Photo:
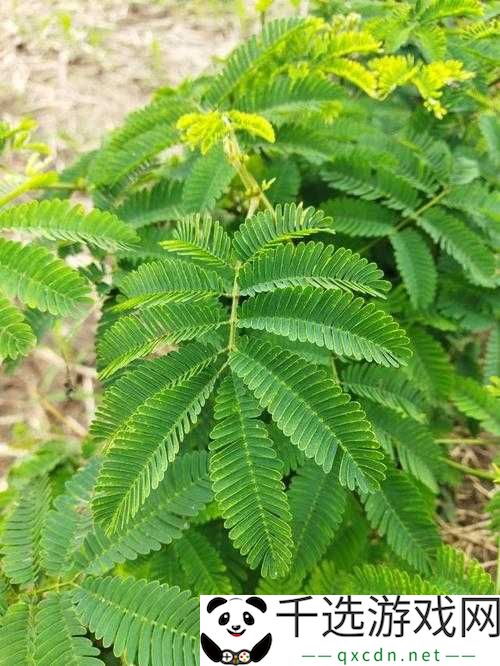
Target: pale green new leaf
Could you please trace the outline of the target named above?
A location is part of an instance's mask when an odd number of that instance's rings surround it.
[[[265,294],[259,294],[249,299],[241,306],[238,323],[239,327],[263,330],[297,340],[310,342],[333,351],[338,354],[360,360],[374,361],[382,365],[396,367],[406,364],[411,354],[408,347],[408,340],[400,327],[392,317],[377,309],[374,304],[365,304],[362,298],[353,298],[351,294],[338,291],[325,291],[311,287],[301,288],[292,287]]]
[[[282,577],[289,571],[292,545],[289,508],[282,481],[282,466],[277,456],[265,426],[259,419],[262,409],[238,377],[227,377],[217,393],[214,416],[216,424],[211,434],[210,453],[210,474],[215,495],[233,544],[247,559],[250,569],[260,567],[263,577]]]
[[[309,458],[313,458],[327,472],[331,471],[337,452],[339,453],[339,475],[340,483],[352,490],[357,487],[366,492],[376,490],[384,476],[382,457],[367,419],[357,403],[351,402],[349,396],[322,370],[306,365],[301,357],[257,340],[241,340],[230,358],[231,368],[244,382],[263,406],[269,411],[280,430]]]
[[[161,666],[177,664],[185,666],[197,666],[199,658],[199,601],[188,592],[154,582],[127,578],[108,577],[85,579],[74,593],[73,597],[79,619],[105,647],[113,646],[114,655],[125,658],[128,663],[136,663],[142,666]]]
[[[289,243],[264,251],[243,265],[239,273],[240,291],[242,295],[252,295],[259,292],[273,291],[291,286],[312,286],[327,289],[341,289],[349,291],[355,291],[381,297],[390,288],[390,283],[384,280],[382,271],[374,264],[348,249],[340,248],[335,251],[332,245],[325,245],[321,243],[310,242],[296,245]]]

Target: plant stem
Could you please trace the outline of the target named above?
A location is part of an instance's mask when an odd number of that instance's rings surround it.
[[[418,219],[421,214],[441,201],[449,192],[449,188],[444,188],[440,193],[436,195],[413,213],[405,218],[398,224],[394,227],[394,231],[398,231],[409,223]],[[356,251],[360,254],[364,253],[382,240],[386,238],[386,235],[375,239]]]
[[[449,466],[462,472],[465,474],[473,476],[490,481],[496,482],[497,476],[494,472],[489,471],[470,467],[457,462],[446,458],[442,458]]]
[[[231,305],[231,310],[229,322],[229,335],[228,348],[229,352],[234,351],[236,347],[237,310],[239,301],[239,287],[238,280],[241,263],[237,262],[235,266],[235,272],[231,297],[232,300]]]
[[[489,445],[493,445],[496,443],[491,440],[480,438],[471,438],[469,439],[464,437],[463,439],[459,438],[444,438],[435,440],[436,442],[441,444],[472,445],[481,445],[485,446]]]
[[[225,153],[230,163],[237,172],[240,179],[250,195],[251,199],[256,198],[274,215],[274,210],[272,205],[262,188],[253,175],[248,169],[246,165],[246,156],[241,149],[235,133],[231,128],[230,134],[225,141]],[[252,205],[250,205],[250,213],[252,210]]]
[[[29,178],[25,181],[9,192],[4,196],[0,198],[0,206],[3,206],[27,192],[32,190],[41,189],[45,189],[49,184],[48,179],[57,177],[55,173],[50,172],[46,173],[37,174]]]

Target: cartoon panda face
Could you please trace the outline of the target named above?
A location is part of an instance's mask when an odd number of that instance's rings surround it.
[[[222,649],[226,648],[238,653],[244,650],[250,650],[269,632],[265,622],[266,603],[258,597],[241,597],[225,598],[219,597],[212,600],[207,608],[209,620],[209,625],[207,633],[211,639]]]

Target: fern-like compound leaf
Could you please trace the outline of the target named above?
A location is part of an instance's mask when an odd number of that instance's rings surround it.
[[[423,217],[419,218],[419,224],[439,245],[468,271],[475,282],[488,287],[494,286],[495,261],[493,254],[478,235],[469,229],[463,221],[438,207],[427,211]]]
[[[72,270],[60,259],[43,247],[33,245],[24,247],[21,243],[0,238],[0,281],[3,293],[12,298],[17,298],[30,307],[56,315],[65,316],[74,313],[80,309],[82,305],[89,302],[89,289],[86,282],[77,272]]]
[[[192,528],[183,534],[182,538],[174,543],[173,548],[180,563],[185,576],[185,580],[192,592],[196,594],[207,594],[212,595],[229,594],[233,593],[233,586],[228,574],[227,567],[219,552],[205,535],[193,528]]]
[[[470,378],[457,377],[454,386],[451,397],[457,408],[462,412],[468,416],[479,421],[484,429],[496,435],[500,435],[500,400],[492,395],[482,386]]]
[[[382,365],[397,367],[406,363],[411,354],[408,347],[408,339],[393,318],[379,310],[372,304],[366,305],[361,298],[353,298],[351,294],[338,291],[325,291],[311,287],[301,288],[292,287],[265,294],[259,294],[246,301],[241,307],[238,323],[240,327],[258,329],[285,336],[293,340],[306,341],[331,350],[340,355],[362,360],[374,361]]]
[[[133,246],[138,240],[133,230],[112,213],[94,210],[87,213],[80,205],[74,205],[65,200],[47,200],[43,201],[33,201],[10,208],[0,212],[0,229],[8,230],[25,231],[35,236],[53,240],[58,240],[89,243],[106,250],[113,251]]]
[[[381,455],[367,419],[357,403],[351,402],[349,396],[321,370],[310,366],[304,367],[303,358],[257,340],[242,340],[230,358],[231,368],[244,382],[263,406],[269,411],[278,427],[308,458],[312,458],[327,472],[331,471],[338,451],[340,460],[339,467],[340,483],[352,490],[357,487],[366,492],[376,490],[385,473]]]
[[[241,260],[246,261],[258,252],[271,246],[314,234],[321,231],[333,233],[332,219],[322,212],[311,207],[304,208],[300,205],[292,204],[285,204],[284,206],[278,205],[273,214],[269,211],[258,213],[240,226],[233,236],[233,246],[236,253]]]
[[[251,569],[260,568],[264,577],[280,577],[287,573],[290,563],[292,545],[289,508],[281,478],[282,468],[264,424],[258,419],[262,409],[238,377],[228,377],[221,386],[216,397],[215,416],[216,424],[211,434],[210,454],[210,473],[216,498],[235,547],[246,557]]]
[[[389,471],[378,492],[366,496],[364,500],[366,513],[371,524],[387,541],[396,554],[404,559],[419,571],[426,573],[431,572],[433,560],[440,542],[439,536],[435,525],[429,515],[428,508],[416,486],[401,472],[394,469]]]
[[[334,251],[333,246],[320,243],[310,242],[296,245],[288,243],[261,253],[242,266],[239,275],[240,291],[242,295],[252,295],[259,292],[271,291],[291,286],[312,286],[327,289],[341,289],[369,294],[375,296],[381,296],[390,288],[390,283],[382,279],[383,273],[377,266],[349,250],[342,248]]]
[[[349,197],[337,197],[333,199],[329,199],[322,204],[322,209],[333,218],[335,230],[353,237],[382,237],[391,234],[397,221],[397,213],[375,202]]]
[[[217,106],[224,102],[231,93],[246,80],[251,80],[254,72],[258,69],[259,65],[265,62],[272,52],[277,50],[289,40],[293,35],[302,32],[307,25],[307,21],[299,19],[281,19],[267,23],[259,36],[253,36],[233,52],[226,63],[224,70],[213,79],[206,94],[206,100],[212,106]]]
[[[0,666],[31,666],[35,663],[34,659],[35,653],[35,615],[36,605],[31,601],[20,600],[10,606],[3,618],[0,627]]]
[[[52,576],[60,576],[68,572],[73,565],[73,559],[75,554],[92,525],[92,518],[89,504],[97,477],[100,465],[100,461],[95,457],[84,467],[73,475],[66,484],[65,491],[54,500],[53,508],[48,512],[41,539],[41,565],[45,572]]]
[[[180,220],[173,233],[172,239],[166,240],[160,244],[168,251],[210,267],[225,268],[230,263],[231,247],[231,239],[220,223],[207,216],[202,216],[197,213]]]
[[[391,234],[390,238],[395,252],[396,263],[413,306],[417,309],[426,310],[433,302],[435,297],[437,282],[437,270],[430,250],[423,238],[416,230],[407,229]]]
[[[103,378],[109,376],[135,359],[148,355],[161,345],[174,344],[184,340],[192,339],[215,330],[224,323],[226,316],[225,310],[214,303],[168,303],[141,310],[136,314],[122,317],[104,333],[98,346],[98,355],[104,368],[101,374]]]
[[[335,469],[327,474],[320,468],[309,461],[301,468],[293,479],[288,494],[292,514],[293,546],[291,572],[294,578],[301,578],[314,567],[317,562],[321,559],[340,526],[346,507],[347,494],[338,481],[338,474]]]
[[[208,212],[212,210],[224,191],[230,183],[235,173],[233,166],[226,160],[222,145],[216,145],[205,155],[200,155],[196,161],[184,184],[183,193],[183,206],[188,214],[195,211]]]
[[[496,377],[500,376],[500,322],[496,322],[489,335],[486,347],[484,361],[484,378],[486,382],[489,382],[490,378],[495,376]]]
[[[141,190],[130,195],[125,200],[116,210],[117,217],[136,229],[159,222],[177,219],[185,213],[182,201],[182,184],[177,181],[161,180],[150,189]]]
[[[178,302],[217,295],[224,292],[224,284],[220,276],[214,270],[208,270],[194,264],[173,259],[165,259],[161,261],[143,264],[137,270],[127,274],[120,282],[120,289],[129,300],[117,306],[116,310],[122,310],[144,304],[149,306],[173,301]]]
[[[93,184],[101,187],[106,185],[110,186],[116,183],[175,142],[178,135],[176,124],[180,117],[193,109],[190,103],[177,97],[170,96],[159,98],[144,108],[129,114],[123,126],[114,132],[109,140],[97,154],[89,166],[89,179]]]
[[[217,379],[217,369],[212,367],[163,390],[148,399],[136,410],[127,430],[123,431],[114,441],[103,461],[97,483],[93,509],[96,520],[109,533],[123,529],[142,507],[152,491],[158,487],[168,467],[176,457],[180,444],[197,419]]]
[[[160,549],[161,545],[170,543],[182,537],[189,524],[189,519],[195,517],[213,499],[208,476],[208,458],[206,452],[193,452],[178,457],[168,468],[157,489],[153,491],[139,511],[134,520],[110,537],[100,526],[96,526],[87,534],[80,551],[76,556],[77,568],[93,575],[101,575],[116,565]]]
[[[166,585],[129,578],[106,577],[85,579],[73,595],[77,614],[81,622],[107,647],[112,645],[115,655],[125,658],[127,662],[140,664],[144,666],[163,666],[167,664],[182,664],[186,666],[196,666],[199,658],[199,602],[187,592]]]
[[[339,99],[339,88],[326,79],[311,76],[294,81],[285,77],[270,80],[267,84],[257,86],[243,95],[237,102],[239,108],[246,112],[261,114],[273,122],[283,121],[290,114],[309,114],[320,111],[326,103]]]
[[[452,388],[453,378],[452,369],[449,358],[440,343],[431,335],[422,329],[414,327],[409,333],[413,353],[407,368],[407,373],[428,397],[434,401],[447,398]]]
[[[425,415],[424,407],[425,403],[425,397],[415,385],[399,372],[393,369],[377,367],[360,363],[347,366],[342,374],[342,384],[345,390],[357,396],[368,399],[403,415],[407,415],[418,420],[425,420]]]
[[[434,492],[438,491],[437,483],[443,472],[442,451],[438,444],[434,441],[431,431],[426,427],[410,418],[404,418],[390,410],[364,402],[363,406],[380,442],[385,444],[385,448],[392,454],[394,447],[402,468]]]
[[[13,306],[7,298],[3,297],[0,292],[0,360],[6,358],[15,359],[26,354],[33,347],[36,342],[36,337],[31,328],[24,318],[19,310]]]
[[[171,388],[205,369],[215,362],[218,354],[211,348],[201,343],[191,343],[160,358],[139,362],[134,368],[123,375],[106,390],[90,429],[91,435],[97,440],[103,441],[110,447],[114,440],[131,427],[138,409],[144,405],[146,401],[167,388]]]
[[[40,573],[40,543],[42,531],[50,501],[50,488],[46,477],[41,477],[33,481],[25,488],[6,519],[1,537],[3,562],[3,572],[13,584],[26,585],[35,583]]]
[[[98,658],[99,651],[86,636],[87,630],[81,623],[76,614],[69,594],[50,593],[40,602],[36,615],[36,633],[33,663],[39,666],[104,666],[104,662]]]

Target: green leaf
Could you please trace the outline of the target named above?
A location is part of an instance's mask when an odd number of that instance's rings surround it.
[[[94,457],[88,464],[73,475],[66,484],[65,491],[54,500],[53,508],[48,512],[41,538],[41,563],[44,570],[51,576],[60,576],[68,572],[74,564],[73,558],[90,528],[92,524],[89,502],[93,492],[100,465],[100,461]]]
[[[36,342],[36,337],[31,328],[26,322],[20,311],[16,308],[4,297],[0,294],[0,362],[2,358],[9,358],[14,359],[27,354]]]
[[[333,226],[336,231],[355,237],[383,237],[393,233],[395,225],[398,219],[396,213],[377,203],[349,197],[338,197],[325,201],[322,205],[323,210],[333,218]]]
[[[187,303],[170,303],[141,310],[136,314],[122,317],[104,333],[98,345],[98,355],[104,368],[101,374],[102,379],[109,376],[132,361],[150,354],[162,345],[169,345],[195,338],[217,329],[225,322],[226,312],[221,306],[214,303],[207,304]]]
[[[289,508],[282,481],[282,468],[264,425],[258,418],[263,410],[237,377],[226,377],[217,394],[214,415],[216,424],[211,434],[210,453],[210,473],[216,498],[234,546],[245,556],[251,569],[260,567],[263,577],[283,577],[289,569],[292,547]]]
[[[267,294],[261,294],[248,299],[240,308],[238,326],[268,331],[294,340],[307,341],[331,350],[339,355],[376,362],[383,365],[397,367],[406,363],[411,354],[406,336],[393,318],[378,309],[372,304],[366,305],[361,298],[353,298],[351,294],[338,291],[326,291],[309,287],[303,289],[292,287]]]
[[[489,382],[490,378],[496,376],[500,376],[500,322],[497,322],[490,331],[486,347],[484,362],[484,378],[485,382]]]
[[[2,290],[9,298],[17,298],[30,307],[56,315],[64,316],[73,314],[84,304],[90,302],[89,295],[89,289],[86,282],[77,272],[72,270],[60,259],[43,247],[34,245],[24,246],[17,242],[0,238],[0,281]]]
[[[396,263],[413,306],[417,309],[426,310],[433,302],[435,297],[437,282],[437,272],[432,255],[427,244],[417,231],[410,229],[406,229],[390,235],[390,239],[395,252]]]
[[[40,540],[50,501],[50,489],[46,476],[34,480],[26,487],[6,518],[3,528],[1,539],[3,562],[3,571],[12,583],[23,585],[30,585],[35,583],[40,572]]]
[[[256,340],[241,340],[236,351],[231,354],[230,363],[232,369],[244,382],[263,406],[269,411],[278,427],[308,458],[312,458],[327,472],[331,471],[338,449],[340,453],[339,479],[341,484],[352,490],[357,487],[366,492],[376,490],[384,476],[384,465],[370,426],[358,404],[350,401],[350,397],[321,370],[310,366],[305,366],[303,358]]]
[[[496,435],[500,435],[500,399],[496,398],[491,394],[481,385],[472,379],[457,376],[451,397],[457,408],[469,417],[478,420],[481,424],[482,428]]]
[[[160,549],[163,544],[168,544],[182,537],[189,524],[188,520],[198,514],[212,499],[212,493],[208,476],[208,457],[205,451],[188,453],[178,457],[167,469],[163,478],[156,489],[149,496],[133,520],[110,537],[99,525],[88,533],[76,558],[77,568],[93,575],[101,575],[117,564]]]
[[[109,139],[91,163],[88,176],[90,181],[96,186],[113,185],[159,153],[175,143],[178,136],[176,125],[179,118],[193,109],[192,105],[184,99],[172,96],[165,96],[157,99],[147,106],[128,115],[123,126],[112,133]]]
[[[136,663],[142,666],[158,666],[166,664],[182,664],[186,666],[196,666],[199,658],[199,601],[188,592],[181,592],[179,588],[130,578],[86,578],[73,595],[79,620],[107,647],[113,645],[114,654],[125,658],[128,663]]]
[[[370,263],[364,258],[348,249],[340,248],[335,251],[332,245],[325,245],[321,243],[310,242],[296,245],[289,243],[260,253],[251,260],[243,265],[239,273],[240,290],[242,295],[248,295],[285,288],[289,286],[312,286],[327,289],[340,289],[365,293],[375,296],[382,296],[390,287],[390,283],[382,279],[383,273],[374,263]]]
[[[128,196],[123,203],[116,210],[116,216],[136,229],[152,224],[179,218],[185,213],[182,202],[182,195],[183,185],[177,181],[161,180],[149,189],[143,189]]]
[[[34,659],[33,663],[37,666],[104,666],[104,662],[98,659],[99,651],[86,636],[87,631],[78,619],[72,604],[71,597],[67,594],[51,593],[40,602],[36,616],[36,631]]]
[[[269,211],[258,213],[240,226],[233,236],[233,246],[236,253],[242,261],[246,261],[259,252],[272,246],[320,232],[333,232],[332,220],[322,212],[311,207],[304,208],[300,205],[292,204],[286,204],[282,206],[278,205],[273,213]]]
[[[368,399],[403,415],[407,415],[418,420],[425,420],[425,397],[416,386],[401,373],[391,368],[381,368],[362,363],[358,363],[347,366],[342,373],[342,385],[345,390],[358,396]]]
[[[164,389],[173,387],[205,369],[214,363],[218,355],[212,348],[200,343],[191,343],[177,351],[173,351],[162,357],[137,363],[132,370],[123,375],[106,390],[89,432],[95,439],[104,441],[109,446],[130,427],[137,415],[138,410],[151,398],[161,393]]]
[[[412,378],[414,382],[431,400],[435,401],[447,398],[452,388],[453,378],[452,367],[448,356],[439,342],[423,329],[414,327],[409,333],[413,353],[407,368],[407,374]]]
[[[217,202],[230,183],[235,174],[234,168],[226,159],[222,145],[215,146],[205,155],[200,155],[195,162],[191,171],[185,181],[183,189],[183,206],[187,212],[204,212],[213,210]]]
[[[217,369],[212,367],[164,389],[147,399],[135,412],[127,428],[114,441],[103,461],[96,488],[93,510],[96,521],[102,525],[107,532],[115,532],[124,528],[144,504],[152,491],[158,487],[168,467],[176,457],[181,442],[197,420],[201,410],[212,390],[218,375]]]
[[[89,243],[109,251],[128,248],[137,242],[137,237],[132,229],[111,213],[95,210],[88,212],[80,205],[75,205],[67,200],[57,200],[34,201],[19,205],[0,212],[0,229],[8,230],[25,231],[36,236],[52,240]]]
[[[442,450],[434,440],[431,431],[426,427],[410,418],[404,418],[387,409],[364,403],[363,406],[369,419],[374,427],[375,433],[381,442],[388,438],[390,449],[394,443],[401,467],[434,492],[438,491],[437,481],[441,478],[444,464],[441,460]]]
[[[291,567],[291,572],[294,578],[301,578],[306,575],[322,557],[335,535],[341,524],[346,508],[346,492],[338,482],[338,473],[335,469],[327,474],[312,462],[307,462],[293,479],[288,494],[292,515],[293,540],[294,544]]]
[[[234,592],[231,581],[228,576],[227,568],[220,555],[219,551],[213,546],[208,538],[192,527],[191,529],[185,532],[182,538],[173,545],[176,555],[184,573],[186,581],[193,593],[213,595],[230,594]]]
[[[211,267],[226,268],[230,262],[231,248],[231,239],[219,222],[206,215],[194,214],[179,221],[173,233],[173,238],[160,243],[163,248],[178,255]]]
[[[405,474],[394,469],[388,471],[386,479],[382,483],[379,491],[364,497],[365,509],[369,520],[373,528],[386,538],[388,543],[397,555],[405,560],[420,572],[429,573],[440,541],[436,526],[429,516],[428,508],[421,494]]]
[[[220,276],[214,271],[205,269],[190,263],[173,259],[164,259],[160,261],[143,264],[136,270],[126,274],[119,284],[120,289],[128,299],[114,308],[119,311],[144,304],[148,306],[165,303],[171,301],[180,302],[204,298],[224,293],[224,284]]]
[[[31,601],[20,600],[10,606],[2,620],[0,627],[0,666],[31,666],[35,663],[34,658],[35,618],[35,604]]]
[[[494,286],[495,266],[494,255],[478,235],[469,229],[464,222],[438,207],[427,211],[424,216],[418,218],[418,223],[444,250],[464,267],[470,274],[473,281],[484,286],[490,287]]]

